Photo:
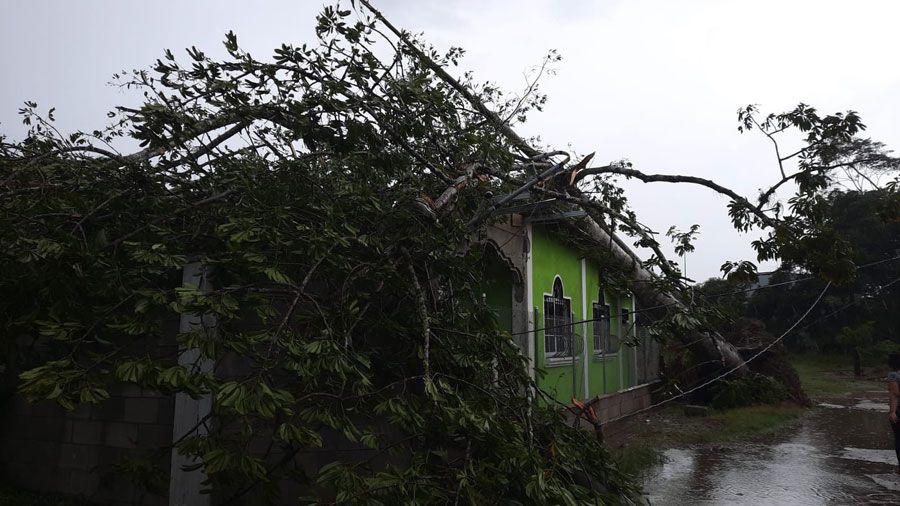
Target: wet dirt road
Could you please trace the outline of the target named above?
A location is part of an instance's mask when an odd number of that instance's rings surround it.
[[[778,432],[739,442],[667,450],[665,463],[652,470],[645,485],[648,502],[653,505],[900,505],[900,475],[893,473],[897,465],[890,428],[887,420],[885,394],[879,391],[871,391],[856,399],[841,399],[822,402],[795,424]]]

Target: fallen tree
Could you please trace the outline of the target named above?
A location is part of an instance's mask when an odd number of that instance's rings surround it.
[[[741,113],[741,121],[771,137],[792,128],[808,134],[804,149],[777,161],[800,160],[800,164],[761,195],[758,204],[706,179],[641,173],[623,161],[592,168],[589,157],[570,163],[569,153],[531,146],[511,126],[544,102],[533,86],[520,97],[507,97],[493,87],[453,78],[447,70],[463,53],[458,48],[441,55],[397,29],[365,1],[359,14],[327,7],[318,20],[319,45],[277,47],[272,60],[260,60],[241,50],[233,33],[226,37],[227,58],[219,62],[192,47],[184,64],[169,51],[150,69],[119,76],[119,84],[145,93],[141,108],[116,108],[108,128],[64,135],[54,128],[52,109],[42,116],[34,103],[21,110],[31,129],[24,141],[0,143],[0,294],[4,347],[28,354],[18,389],[33,400],[50,399],[65,407],[105,401],[113,384],[126,383],[161,392],[212,396],[216,424],[205,431],[198,426],[175,444],[175,450],[198,461],[219,496],[231,500],[274,489],[279,479],[310,479],[309,489],[323,501],[568,503],[637,498],[637,486],[617,469],[600,443],[565,424],[558,410],[521,394],[534,388],[519,350],[498,329],[479,295],[479,252],[469,246],[484,224],[509,211],[505,205],[518,196],[583,208],[592,218],[587,239],[603,249],[645,304],[665,308],[667,331],[728,368],[743,368],[735,349],[706,330],[690,301],[679,296],[688,281],[663,253],[653,231],[639,223],[614,177],[702,185],[726,196],[736,229],[765,231],[754,245],[761,259],[780,258],[839,281],[853,273],[844,245],[822,219],[820,195],[841,169],[895,171],[896,163],[879,144],[855,137],[864,128],[855,114],[820,116],[808,106],[759,120],[753,107]],[[361,462],[333,461],[308,477],[293,456],[322,444],[326,434],[372,450]],[[175,346],[160,322],[200,314],[216,323],[178,334]],[[209,273],[211,288],[181,285],[180,271],[190,263]],[[242,361],[242,375],[230,378],[201,367],[202,362]],[[799,184],[788,213],[770,197],[789,181]],[[725,268],[733,275],[753,275],[753,263],[736,261]],[[637,259],[623,237],[654,253],[646,262]],[[262,437],[272,442],[259,454],[246,450]],[[199,353],[194,363],[176,361],[184,349]],[[386,60],[377,56],[384,46],[393,49]],[[119,152],[136,141],[138,151]]]
[[[587,212],[594,221],[588,227],[598,246],[609,249],[614,266],[634,281],[630,287],[644,304],[690,311],[677,296],[686,286],[677,265],[666,258],[654,237],[655,233],[639,223],[634,213],[626,209],[626,200],[606,178],[618,175],[648,183],[690,184],[705,187],[728,198],[729,213],[736,229],[745,232],[755,228],[768,230],[768,236],[752,243],[760,260],[779,258],[785,263],[807,268],[829,280],[843,282],[853,276],[854,266],[848,257],[850,247],[830,226],[821,214],[827,206],[821,191],[839,183],[842,174],[859,184],[860,178],[876,187],[882,186],[865,174],[875,172],[877,178],[887,175],[886,187],[892,191],[885,201],[897,200],[897,176],[900,160],[891,156],[881,143],[856,137],[865,128],[855,111],[820,117],[814,108],[802,104],[792,111],[759,119],[757,107],[751,105],[739,111],[740,131],[756,129],[773,142],[780,179],[761,192],[756,203],[732,190],[708,179],[685,175],[648,174],[634,169],[629,162],[621,161],[600,167],[586,167],[593,154],[572,166],[557,163],[531,164],[549,169],[534,177],[526,177],[510,197],[527,191],[577,205]],[[420,49],[366,0],[359,1],[397,37],[416,58],[459,93],[520,152],[532,160],[551,158],[528,144],[504,121]],[[683,332],[674,332],[704,360],[717,360],[721,368],[742,376],[750,372],[737,349],[713,330],[688,319]],[[805,135],[804,146],[783,157],[777,135],[794,129]],[[723,264],[723,271],[734,279],[754,279],[756,268],[752,262],[739,261]],[[783,213],[782,204],[771,201],[777,190],[790,182],[798,184],[798,190],[791,203],[794,214]],[[645,263],[614,233],[618,230],[638,238],[636,245],[652,250],[654,257]],[[666,279],[660,283],[650,271],[655,266]],[[583,184],[587,180],[591,195],[600,194],[602,198],[586,197]],[[481,212],[469,225],[478,223],[488,215]],[[508,181],[512,179],[508,173],[493,173]],[[790,163],[798,161],[796,170],[790,173]]]

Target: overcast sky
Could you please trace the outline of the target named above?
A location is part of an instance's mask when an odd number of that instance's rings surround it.
[[[459,69],[472,69],[480,80],[489,80],[512,92],[525,88],[524,73],[536,66],[549,49],[557,49],[564,58],[542,88],[551,97],[547,108],[519,129],[525,136],[540,135],[546,143],[583,154],[595,151],[597,163],[628,158],[642,171],[661,173],[679,173],[711,178],[750,197],[777,177],[777,168],[768,139],[736,132],[736,109],[749,103],[759,103],[766,111],[781,112],[803,101],[825,112],[857,110],[869,127],[868,135],[893,147],[900,146],[900,66],[898,62],[900,1],[682,1],[378,0],[373,2],[398,26],[421,33],[437,47],[463,46],[468,52]],[[193,45],[215,55],[225,32],[234,30],[242,47],[261,58],[283,42],[312,42],[314,17],[324,2],[303,0],[256,2],[226,0],[129,2],[124,1],[0,0],[0,132],[18,139],[24,131],[15,112],[26,99],[57,108],[57,121],[63,130],[92,129],[106,122],[105,112],[118,104],[139,99],[107,85],[113,72],[150,65],[167,48],[176,50]],[[716,275],[723,260],[756,259],[748,243],[757,235],[742,236],[733,231],[727,218],[725,199],[705,189],[680,185],[628,183],[629,198],[644,222],[662,232],[673,224],[684,230],[694,223],[702,225],[696,252],[688,258],[687,275],[699,280]]]

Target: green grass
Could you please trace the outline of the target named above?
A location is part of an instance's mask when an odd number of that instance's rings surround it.
[[[664,449],[693,445],[723,443],[753,437],[776,431],[804,416],[806,408],[787,402],[771,405],[760,405],[712,412],[709,417],[689,418],[684,416],[680,407],[671,406],[655,413],[654,423],[646,425],[636,424],[624,436],[617,438],[622,442],[612,450],[622,469],[639,475],[661,461]],[[811,398],[843,397],[873,388],[873,382],[854,377],[852,356],[807,354],[790,356],[791,361],[798,373],[803,388]],[[880,364],[864,362],[864,377],[875,378],[883,372]]]
[[[620,469],[629,474],[636,476],[641,476],[655,465],[662,464],[664,459],[663,450],[660,448],[644,442],[636,442],[613,451],[613,456],[615,457]]]
[[[865,390],[864,382],[853,377],[853,366],[852,357],[848,356],[834,355],[808,354],[804,355],[792,355],[790,359],[798,373],[803,389],[810,398],[825,397],[838,397],[847,395],[855,391]],[[874,364],[863,364],[871,368]]]
[[[641,475],[653,466],[662,462],[664,449],[701,444],[723,443],[760,435],[775,431],[797,420],[806,412],[806,408],[789,402],[785,402],[774,405],[760,405],[713,412],[709,417],[688,418],[684,416],[680,407],[672,406],[656,413],[654,423],[648,425],[636,424],[632,430],[619,435],[617,444],[614,440],[610,446],[621,470],[637,475]]]
[[[764,405],[739,408],[717,413],[710,417],[714,421],[721,422],[721,428],[706,435],[708,442],[720,442],[734,439],[738,437],[761,434],[776,430],[797,419],[805,412],[805,408],[791,403],[785,403],[778,405]]]

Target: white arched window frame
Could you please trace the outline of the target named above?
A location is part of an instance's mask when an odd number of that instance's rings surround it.
[[[544,352],[547,359],[552,360],[572,357],[574,345],[574,332],[572,320],[571,298],[565,296],[564,289],[561,276],[555,276],[551,293],[544,293]]]

